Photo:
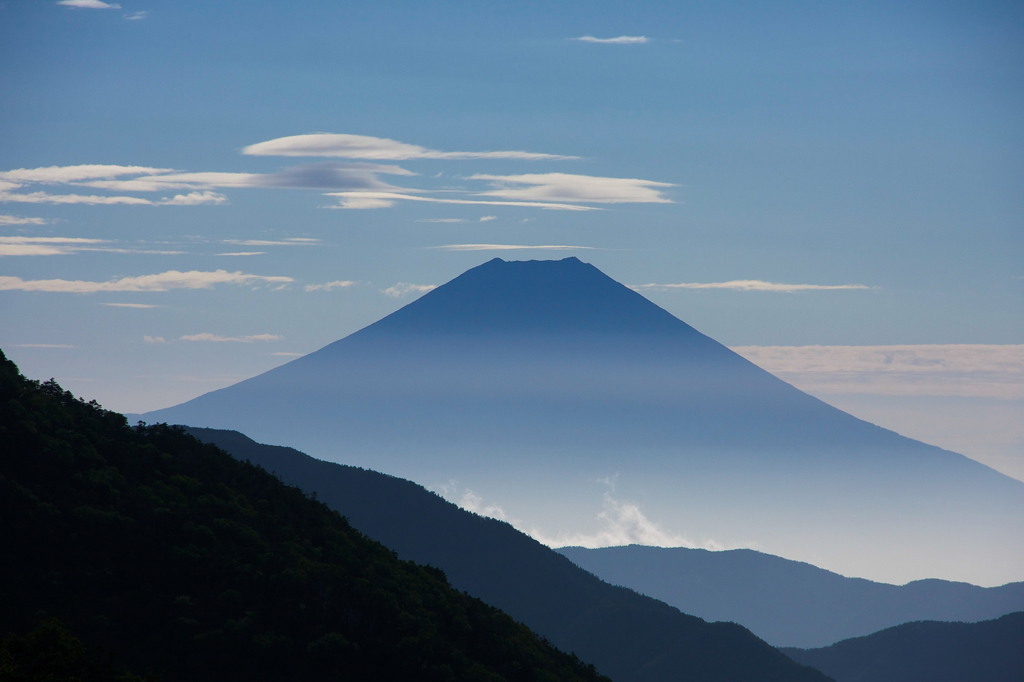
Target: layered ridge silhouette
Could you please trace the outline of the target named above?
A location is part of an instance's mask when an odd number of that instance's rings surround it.
[[[564,650],[573,652],[618,682],[656,682],[673,680],[740,681],[750,680],[808,682],[826,679],[818,671],[797,666],[775,649],[735,623],[709,623],[656,600],[604,582],[504,522],[467,512],[413,482],[367,470],[318,460],[291,448],[259,444],[239,432],[196,428],[185,429],[194,436],[277,474],[285,483],[299,487],[337,511],[369,537],[396,551],[399,558],[441,568],[452,585],[505,611]]]
[[[1024,609],[1024,581],[991,588],[940,580],[919,580],[900,586],[847,577],[806,564],[747,549],[712,552],[702,549],[629,546],[591,549],[567,546],[556,551],[609,583],[625,586],[710,621],[732,621],[743,625],[774,646],[810,648],[827,646],[845,639],[864,636],[886,628],[913,621],[985,621]]]
[[[1019,682],[1024,674],[1024,614],[1018,611],[993,620],[974,623],[923,621],[903,624],[867,636],[842,641],[828,647],[815,649],[784,649],[786,653],[796,660],[823,670],[839,682]]]
[[[385,318],[322,349],[253,378],[173,407],[143,415],[143,419],[244,431],[260,441],[292,445],[322,458],[404,476],[460,499],[467,495],[552,544],[714,544],[718,546],[756,546],[843,572],[895,582],[933,576],[993,585],[1018,579],[1024,557],[1024,484],[954,453],[920,443],[855,418],[779,380],[589,265],[570,257],[560,261],[505,262],[497,258],[472,269]],[[614,519],[621,502],[630,502],[646,519],[637,528]]]

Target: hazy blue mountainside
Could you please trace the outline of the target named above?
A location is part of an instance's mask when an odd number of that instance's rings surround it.
[[[841,682],[1020,682],[1024,677],[1024,612],[1017,612],[993,620],[976,623],[957,623],[928,621],[908,623],[863,637],[841,641],[829,647],[814,649],[784,649],[786,653],[801,662],[817,667]]]
[[[188,428],[189,433],[276,473],[286,482],[313,493],[371,537],[396,550],[399,557],[443,568],[452,585],[503,609],[563,649],[574,652],[617,681],[702,680],[824,680],[817,671],[792,666],[784,656],[740,626],[730,623],[707,623],[656,600],[605,583],[506,523],[467,512],[412,482],[366,470],[317,460],[290,448],[258,444],[238,432]]]
[[[7,682],[130,682],[139,679],[117,671],[104,651],[113,653],[132,670],[165,682],[353,680],[521,680],[601,680],[594,667],[558,650],[499,610],[452,588],[439,570],[399,560],[392,551],[355,530],[340,515],[262,470],[166,425],[130,428],[123,416],[77,399],[54,383],[26,381],[0,351],[0,649],[0,680]],[[772,648],[793,670],[801,668]]]
[[[588,264],[572,258],[559,261],[506,262],[496,259],[470,270],[382,320],[324,348],[261,375],[174,407],[143,415],[144,420],[241,430],[260,441],[294,446],[319,457],[402,476],[435,488],[454,482],[522,523],[566,544],[599,530],[598,514],[618,500],[631,501],[673,537],[687,534],[726,546],[756,543],[772,552],[802,559],[812,550],[828,567],[896,582],[924,577],[946,577],[993,584],[1021,578],[1014,568],[1024,565],[1024,485],[959,455],[914,441],[847,415],[773,377]]]
[[[566,547],[556,550],[578,565],[610,583],[628,587],[706,619],[738,622],[774,646],[810,648],[820,647],[911,621],[930,620],[974,622],[993,619],[1014,611],[1024,611],[1024,582],[989,588],[939,580],[920,580],[899,586],[846,577],[811,565],[746,549],[712,552],[701,549],[630,546],[596,548]]]

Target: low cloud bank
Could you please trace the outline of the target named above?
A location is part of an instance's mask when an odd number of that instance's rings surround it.
[[[731,349],[755,364],[803,390],[818,395],[841,394],[873,394],[877,395],[986,397],[1012,400],[1024,398],[1024,345],[950,344],[944,345],[838,346],[740,346]]]

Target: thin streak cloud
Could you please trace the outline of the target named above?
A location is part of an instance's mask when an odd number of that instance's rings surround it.
[[[463,205],[481,205],[529,207],[553,210],[586,211],[601,210],[593,207],[559,203],[519,201],[469,200],[457,199],[445,199],[386,192],[338,192],[325,195],[341,198],[340,204],[325,208],[344,209],[366,209],[387,208],[393,206],[395,201],[402,200]]]
[[[24,217],[5,214],[0,214],[0,225],[43,225],[52,222],[42,218],[34,217]]]
[[[222,336],[204,332],[192,335],[183,335],[178,339],[183,341],[204,342],[215,342],[220,343],[227,342],[250,343],[259,341],[264,342],[278,341],[283,339],[283,336],[264,334],[235,337]]]
[[[599,38],[589,35],[570,39],[581,42],[603,44],[644,44],[650,42],[650,39],[644,36],[626,36],[626,35],[610,38]]]
[[[423,294],[437,288],[437,285],[425,285],[406,283],[400,282],[393,286],[383,290],[384,294],[390,297],[397,298],[403,297],[410,294]]]
[[[283,286],[294,281],[293,278],[280,276],[265,276],[220,270],[210,272],[198,271],[183,272],[172,270],[157,274],[123,278],[102,282],[58,279],[40,280],[24,280],[18,277],[0,276],[0,290],[12,290],[57,293],[139,292],[156,291],[165,291],[173,289],[208,289],[220,284],[264,285],[275,284]]]
[[[672,203],[659,188],[672,188],[673,184],[632,178],[617,178],[557,173],[502,175],[479,174],[471,175],[468,179],[490,181],[496,188],[490,191],[482,192],[481,196],[492,196],[517,200],[598,203]]]
[[[71,349],[78,348],[78,346],[66,344],[11,344],[12,347],[29,348],[65,349]]]
[[[344,281],[338,280],[321,284],[317,284],[307,285],[304,287],[306,292],[319,291],[329,291],[340,288],[347,288],[355,285],[359,282],[347,280]]]
[[[379,160],[441,159],[448,160],[485,159],[538,160],[558,160],[575,159],[579,157],[520,151],[446,152],[385,138],[349,134],[316,133],[277,138],[245,147],[242,154],[262,156],[307,157],[332,157]]]
[[[793,284],[776,283],[758,280],[736,280],[727,282],[705,283],[647,284],[629,286],[635,290],[667,291],[685,289],[722,289],[742,291],[790,292],[812,290],[870,290],[878,288],[860,284],[837,285]]]
[[[568,245],[520,245],[498,244],[451,244],[435,247],[427,247],[427,249],[453,251],[494,251],[517,250],[593,250],[595,247],[591,247]]]
[[[60,0],[56,4],[75,9],[121,9],[121,5],[117,4],[109,4],[100,0]]]

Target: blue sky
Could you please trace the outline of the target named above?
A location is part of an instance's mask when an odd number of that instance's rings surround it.
[[[579,256],[625,284],[647,286],[639,290],[687,322],[840,407],[916,437],[964,452],[1024,478],[1024,395],[1024,11],[1019,3],[481,3],[224,3],[73,0],[69,3],[6,0],[0,7],[0,251],[0,344],[30,377],[56,377],[75,392],[126,412],[164,407],[255,374],[350,333],[486,259]],[[587,247],[568,249],[484,249],[467,245]],[[764,350],[824,345],[829,351]]]

